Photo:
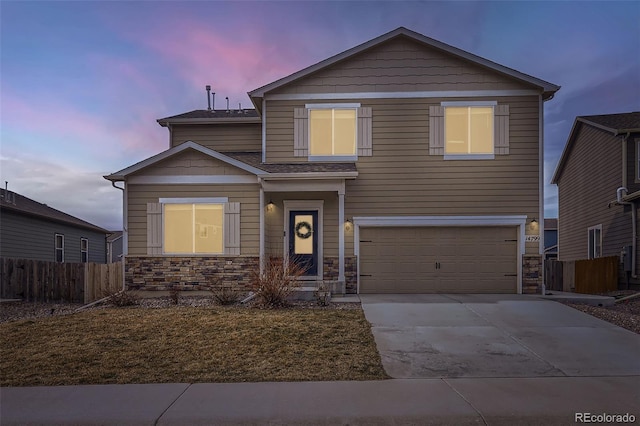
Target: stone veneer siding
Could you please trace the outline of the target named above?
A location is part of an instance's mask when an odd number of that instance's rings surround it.
[[[348,294],[357,294],[357,257],[349,257],[345,256],[345,270],[346,292]],[[337,281],[339,273],[339,257],[324,257],[323,274],[323,279],[326,281]]]
[[[522,294],[531,294],[540,293],[543,281],[543,277],[542,256],[538,254],[527,254],[523,255],[522,278]]]
[[[252,256],[222,257],[153,257],[149,256],[131,257],[127,256],[125,262],[125,281],[129,290],[207,290],[224,286],[229,286],[238,291],[247,292],[251,290],[251,274],[259,269],[259,258]]]

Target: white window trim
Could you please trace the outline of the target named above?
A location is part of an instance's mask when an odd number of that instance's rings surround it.
[[[299,277],[299,280],[304,281],[314,281],[323,279],[324,258],[323,257],[323,236],[324,232],[323,225],[323,212],[324,200],[283,200],[284,210],[284,237],[283,241],[284,251],[284,258],[288,260],[289,252],[289,218],[291,210],[301,210],[318,211],[318,222],[316,227],[318,231],[316,233],[318,241],[318,251],[317,255],[318,267],[318,271],[316,276],[307,276]]]
[[[443,101],[440,105],[445,108],[445,113],[444,117],[445,121],[444,160],[491,160],[495,159],[495,128],[491,129],[493,130],[492,141],[493,153],[477,154],[470,153],[464,154],[447,154],[446,151],[447,147],[446,130],[446,107],[493,107],[493,117],[495,120],[495,106],[497,106],[497,101]]]
[[[315,103],[310,104],[305,104],[305,108],[310,111],[311,110],[329,109],[333,110],[336,109],[344,109],[355,110],[356,116],[355,136],[354,143],[354,155],[311,155],[311,132],[308,130],[308,161],[313,162],[332,162],[336,161],[338,162],[343,161],[348,162],[357,161],[358,157],[357,155],[358,149],[358,109],[362,105],[359,103]],[[311,119],[309,114],[307,126],[311,127]]]
[[[60,262],[64,264],[65,258],[65,241],[64,234],[55,233],[54,242],[54,261],[57,262],[57,252],[60,251],[62,252],[62,258]],[[62,243],[62,247],[58,249],[57,243],[58,237],[61,237]]]
[[[224,204],[228,202],[228,197],[212,197],[208,198],[160,198],[159,201],[162,210],[161,219],[162,220],[161,227],[162,254],[172,256],[208,256],[212,255],[221,256],[225,254],[225,243],[226,239],[225,230],[225,225]],[[194,205],[199,204],[221,204],[223,209],[222,232],[222,252],[200,253],[195,253],[169,252],[165,250],[165,237],[164,233],[165,227],[165,204],[190,204]],[[195,214],[195,209],[192,213]],[[195,245],[195,239],[193,243]]]
[[[603,232],[602,231],[602,224],[597,224],[599,225],[595,225],[588,228],[587,255],[587,259],[594,259],[599,258],[594,256],[593,257],[593,253],[591,253],[590,249],[591,235],[591,231],[595,230],[599,230],[599,238],[600,256],[598,257],[602,257],[602,253],[603,249],[602,240],[603,242],[602,236]],[[595,249],[595,245],[594,243],[594,247]]]
[[[88,238],[86,238],[82,237],[80,240],[80,249],[81,257],[80,259],[82,263],[82,257],[83,253],[86,253],[86,263],[90,262],[89,261],[89,242]],[[83,242],[86,242],[86,250],[83,250],[82,245],[83,247]]]

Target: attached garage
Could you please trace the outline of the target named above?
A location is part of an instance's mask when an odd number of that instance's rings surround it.
[[[518,226],[432,226],[402,227],[385,226],[381,227],[360,227],[359,232],[359,293],[516,293],[518,289]]]

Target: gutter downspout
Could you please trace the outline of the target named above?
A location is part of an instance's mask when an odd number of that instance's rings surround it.
[[[616,192],[616,203],[620,205],[627,205],[631,206],[632,212],[632,245],[633,249],[632,256],[632,278],[637,278],[636,263],[636,259],[637,237],[637,216],[636,207],[634,202],[623,201],[623,197],[622,192],[628,192],[627,187],[619,187]]]
[[[112,186],[117,189],[121,190],[123,193],[123,226],[122,245],[123,249],[122,258],[122,291],[126,291],[125,266],[125,260],[128,253],[128,233],[127,224],[128,220],[127,209],[127,187],[125,182],[124,187],[120,187],[116,186],[116,182],[112,180]]]

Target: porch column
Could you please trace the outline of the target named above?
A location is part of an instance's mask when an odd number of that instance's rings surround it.
[[[264,190],[262,186],[262,182],[260,182],[259,197],[259,255],[259,269],[261,276],[264,271],[265,242],[265,223],[264,200]]]
[[[346,290],[345,277],[345,246],[344,223],[345,218],[344,217],[344,183],[342,187],[338,192],[339,203],[338,216],[338,220],[339,252],[339,272],[338,279],[343,285],[343,292],[347,291]]]

